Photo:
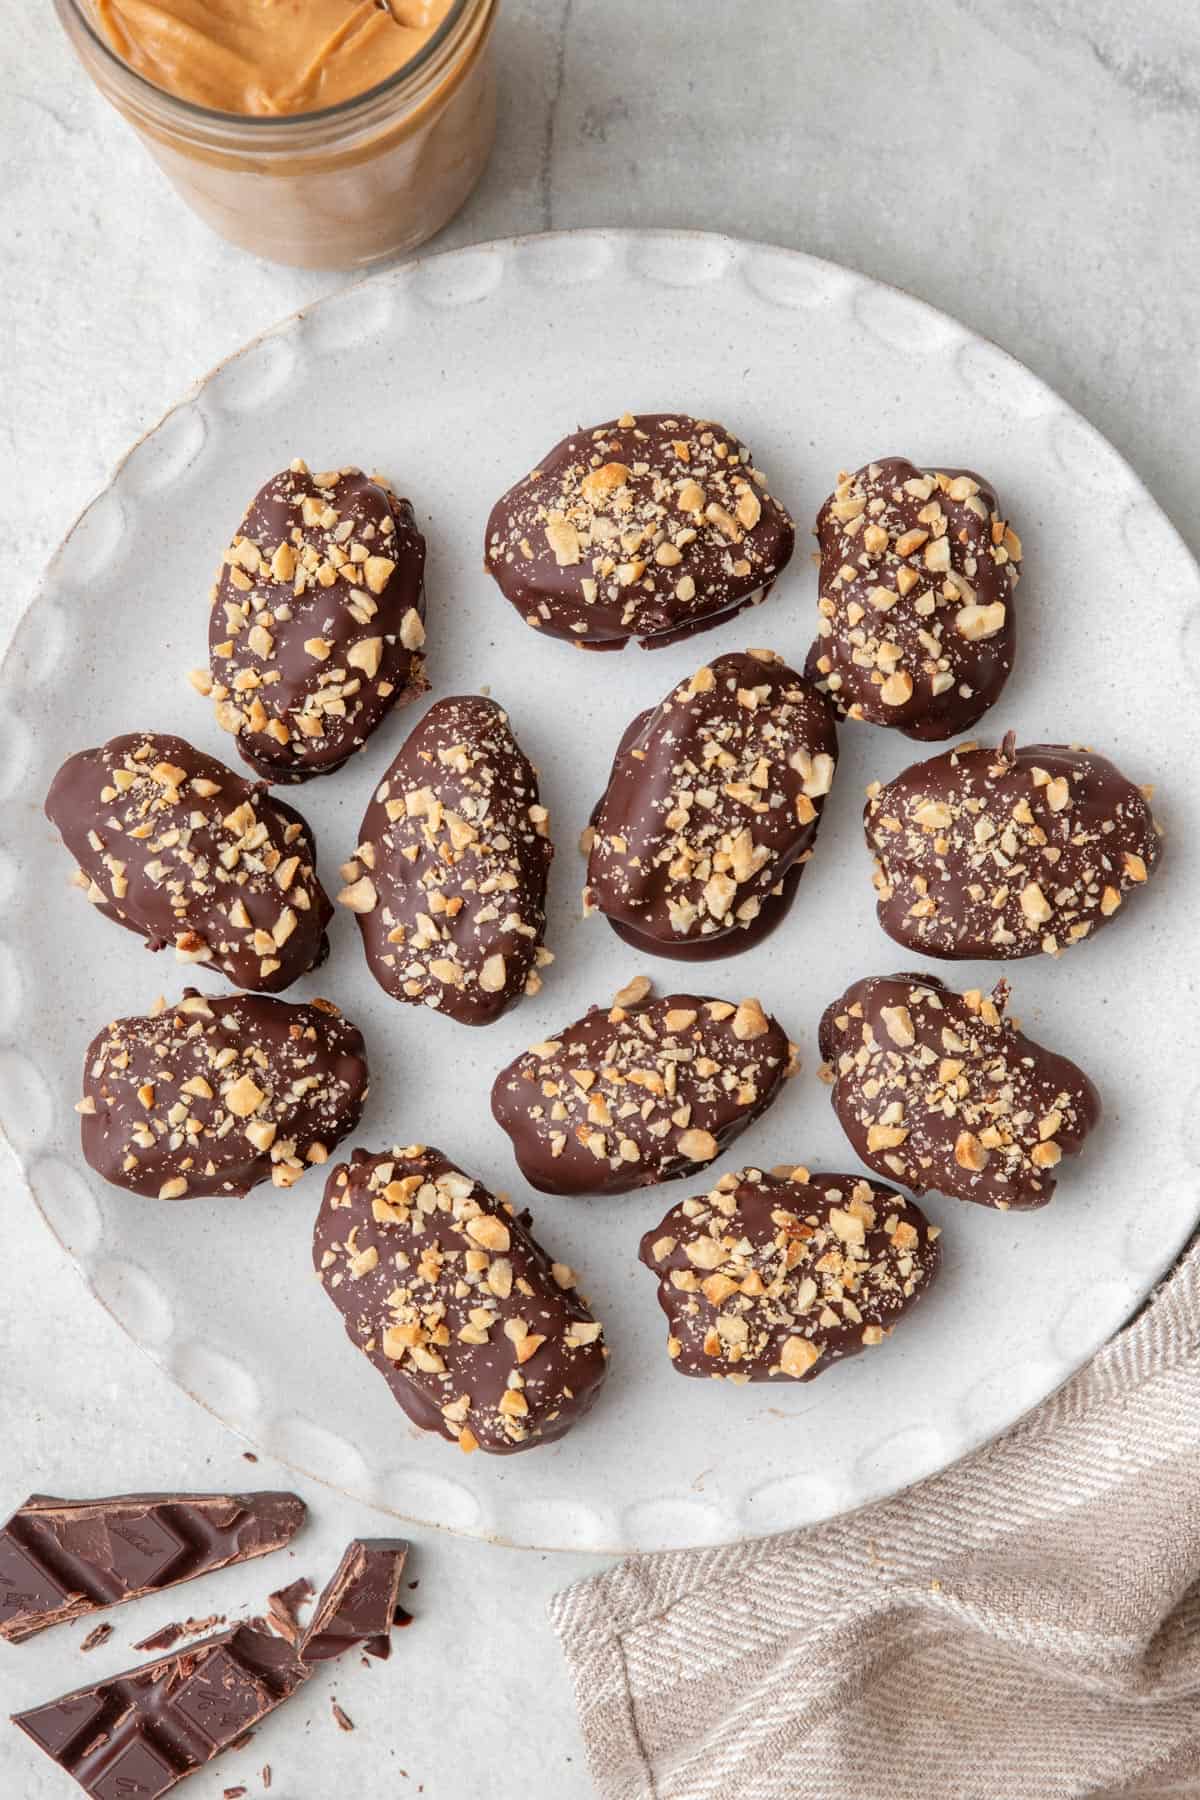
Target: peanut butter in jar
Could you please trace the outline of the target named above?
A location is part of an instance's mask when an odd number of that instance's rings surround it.
[[[439,230],[465,201],[486,163],[494,132],[495,102],[489,38],[498,0],[55,0],[69,35],[98,86],[132,124],[176,187],[205,221],[227,239],[270,260],[311,267],[358,267],[412,249]]]

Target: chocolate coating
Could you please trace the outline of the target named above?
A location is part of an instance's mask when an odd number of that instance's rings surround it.
[[[46,1629],[166,1589],[233,1564],[244,1562],[286,1546],[303,1522],[307,1511],[301,1498],[285,1491],[235,1494],[143,1493],[81,1501],[34,1494],[0,1528],[0,1638],[18,1644]]]
[[[746,447],[719,425],[680,414],[627,415],[565,439],[494,505],[486,529],[485,566],[526,623],[546,634],[594,649],[621,649],[633,635],[644,648],[664,645],[727,620],[764,598],[793,553],[795,527],[772,496]]]
[[[221,1194],[237,1197],[268,1178],[278,1187],[290,1187],[310,1164],[323,1163],[334,1146],[357,1125],[368,1090],[368,1071],[361,1034],[328,1000],[298,1005],[254,995],[211,996],[187,988],[180,1002],[155,1014],[118,1019],[94,1037],[84,1060],[84,1096],[79,1105],[83,1154],[89,1165],[113,1185],[162,1200]]]
[[[639,977],[618,995],[611,1009],[597,1008],[527,1051],[499,1072],[492,1089],[492,1113],[511,1140],[524,1179],[543,1192],[577,1195],[627,1192],[665,1180],[686,1177],[715,1160],[773,1101],[798,1065],[784,1029],[753,999],[733,1003],[691,993],[654,998],[647,979]]]
[[[309,1678],[310,1672],[287,1643],[252,1624],[241,1624],[178,1651],[13,1716],[13,1721],[94,1800],[156,1800],[226,1749],[243,1742],[252,1729]]]
[[[1159,855],[1159,836],[1146,793],[1127,780],[1106,758],[1078,747],[1037,745],[1017,749],[1010,733],[998,749],[968,744],[906,769],[889,784],[871,787],[864,817],[867,842],[875,851],[878,920],[891,937],[908,948],[943,959],[1013,959],[1061,951],[1103,927],[1152,873]]]
[[[329,952],[325,929],[333,910],[317,876],[313,833],[297,811],[179,738],[168,734],[133,733],[72,756],[58,769],[44,808],[79,866],[79,882],[99,912],[144,937],[152,951],[173,943],[179,962],[209,966],[240,987],[277,993],[323,961]]]
[[[584,910],[601,910],[621,937],[654,954],[688,959],[733,954],[761,939],[784,915],[814,848],[822,809],[836,770],[837,743],[832,711],[817,690],[768,650],[723,655],[674,688],[657,707],[633,720],[618,750],[605,793],[593,814]]]
[[[532,1448],[562,1436],[593,1404],[607,1370],[602,1328],[577,1293],[573,1271],[552,1261],[531,1236],[528,1213],[519,1215],[435,1149],[417,1145],[372,1155],[360,1150],[330,1174],[314,1233],[314,1263],[327,1293],[341,1312],[348,1335],[387,1380],[397,1401],[414,1423],[470,1450],[505,1454]]]
[[[911,1201],[890,1188],[850,1174],[813,1174],[799,1167],[785,1177],[750,1168],[723,1176],[710,1193],[679,1203],[641,1240],[640,1260],[659,1277],[658,1301],[669,1321],[668,1354],[681,1375],[742,1383],[813,1379],[836,1362],[886,1340],[898,1319],[921,1298],[938,1269],[940,1232]]]
[[[820,543],[819,634],[808,655],[805,673],[826,691],[843,717],[896,728],[919,741],[944,740],[970,727],[996,701],[1012,668],[1016,644],[1013,593],[1019,574],[1021,542],[999,513],[997,498],[981,477],[966,469],[921,469],[904,458],[886,458],[846,475],[821,508],[815,528]]]
[[[293,782],[332,772],[363,746],[395,704],[413,699],[428,687],[423,673],[425,542],[408,501],[354,467],[312,475],[299,459],[268,481],[253,499],[227,551],[213,593],[209,629],[211,691],[221,727],[234,733],[241,757],[270,782]]]
[[[885,1178],[894,1177],[919,1195],[929,1190],[1003,1210],[1045,1206],[1056,1188],[1054,1170],[1063,1155],[1076,1155],[1100,1118],[1100,1098],[1090,1080],[1077,1065],[1023,1035],[1004,1013],[1009,991],[1002,981],[988,998],[977,990],[955,993],[936,978],[904,973],[860,980],[825,1011],[820,1024],[820,1050],[831,1082],[833,1107],[858,1157]]]
[[[396,1539],[352,1540],[318,1600],[311,1621],[298,1646],[301,1659],[308,1664],[333,1658],[357,1646],[386,1661],[390,1653],[390,1633],[400,1607],[399,1589],[409,1547],[405,1540]]]
[[[542,947],[548,872],[553,853],[535,771],[517,744],[506,714],[492,699],[461,695],[437,702],[411,733],[373,795],[362,822],[358,847],[343,871],[347,884],[337,898],[356,913],[369,968],[377,981],[395,999],[434,1008],[466,1024],[488,1025],[525,993],[541,987],[536,969],[553,959]]]

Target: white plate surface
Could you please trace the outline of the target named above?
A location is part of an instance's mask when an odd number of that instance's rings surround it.
[[[1200,1211],[1200,1040],[1196,948],[1200,573],[1136,477],[1106,442],[1022,366],[920,302],[807,256],[697,234],[576,233],[469,248],[381,274],[290,319],[217,370],[132,451],[60,549],[0,676],[0,1115],[36,1200],[100,1301],[186,1389],[252,1442],[333,1485],[424,1523],[535,1546],[616,1550],[702,1543],[818,1519],[893,1491],[980,1443],[1048,1393],[1119,1325],[1176,1254]],[[81,1163],[74,1112],[84,1045],[108,1018],[178,994],[188,973],[94,915],[68,881],[68,860],[39,811],[54,769],[69,752],[131,728],[175,729],[221,757],[237,760],[184,673],[205,660],[207,593],[220,552],[255,487],[290,458],[380,468],[411,496],[429,537],[430,668],[435,696],[491,687],[541,771],[556,844],[548,944],[558,954],[541,994],[484,1031],[390,1003],[367,975],[352,918],[338,914],[330,964],[288,997],[329,993],[365,1030],[375,1078],[358,1142],[433,1141],[491,1185],[528,1199],[486,1097],[497,1068],[645,968],[658,983],[763,998],[802,1045],[805,1070],[725,1161],[854,1167],[816,1073],[819,1012],[852,978],[914,965],[877,927],[859,813],[866,781],[891,776],[921,752],[898,735],[849,726],[818,849],[787,923],[759,949],[715,965],[638,962],[599,919],[580,921],[578,837],[624,723],[707,657],[751,643],[801,664],[816,618],[807,538],[763,610],[667,651],[590,657],[527,630],[480,568],[488,505],[566,431],[628,410],[706,413],[744,435],[804,533],[837,470],[887,453],[984,470],[1026,544],[1017,670],[984,732],[1096,744],[1155,792],[1169,840],[1161,875],[1110,931],[1062,959],[1011,964],[1015,1011],[1029,1030],[1086,1064],[1106,1100],[1106,1121],[1046,1212],[1007,1217],[933,1198],[946,1249],[940,1285],[888,1345],[799,1388],[688,1383],[671,1371],[652,1277],[635,1262],[638,1237],[683,1190],[678,1184],[605,1201],[531,1197],[538,1236],[578,1269],[613,1344],[612,1377],[592,1416],[558,1445],[509,1459],[470,1458],[413,1429],[349,1341],[311,1274],[309,1236],[321,1179],[230,1201],[156,1205],[105,1186]],[[420,709],[399,712],[344,772],[290,794],[315,825],[327,887],[353,844],[367,798]],[[960,964],[950,980],[991,986],[1001,968]],[[114,1416],[114,1436],[154,1424]]]

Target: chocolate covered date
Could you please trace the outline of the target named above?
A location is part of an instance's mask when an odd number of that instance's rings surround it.
[[[796,1071],[795,1049],[781,1026],[752,998],[738,1004],[690,993],[654,999],[648,979],[639,976],[617,995],[611,1009],[598,1008],[525,1052],[499,1073],[491,1091],[493,1114],[511,1140],[523,1177],[541,1191],[562,1194],[625,1193],[642,1186],[690,1175],[714,1160],[776,1098],[786,1078]]]
[[[658,706],[634,720],[617,751],[607,788],[591,819],[585,911],[600,910],[624,940],[654,954],[690,960],[733,954],[757,942],[784,917],[814,847],[822,810],[836,770],[837,744],[832,712],[817,690],[768,650],[723,655],[672,690]]]
[[[325,930],[333,910],[316,873],[313,833],[297,811],[179,738],[164,734],[134,732],[72,756],[57,772],[44,807],[78,866],[78,881],[99,912],[144,937],[153,951],[173,944],[178,961],[210,967],[239,987],[277,992],[323,962],[329,950]]]
[[[885,785],[872,784],[864,816],[867,840],[875,855],[878,921],[894,940],[925,955],[949,959],[1006,959],[1058,953],[1102,928],[1147,880],[1159,856],[1159,836],[1146,791],[1128,781],[1107,758],[1079,747],[1040,745],[1017,748],[1011,732],[996,749],[970,743],[910,767]]]
[[[1013,598],[1021,557],[1021,541],[999,512],[997,498],[980,476],[966,470],[920,468],[904,458],[886,458],[842,476],[816,519],[820,556],[818,636],[809,652],[805,673],[825,690],[843,717],[896,728],[916,740],[942,740],[968,728],[995,702],[1012,668],[1016,643]]]
[[[1008,988],[1002,981],[990,998],[977,990],[955,993],[936,978],[900,974],[859,980],[825,1012],[820,1025],[820,1046],[835,1112],[857,1155],[873,1170],[922,1194],[929,1190],[1003,1210],[1035,1208],[1048,1203],[1056,1186],[1055,1170],[1064,1155],[1076,1155],[1100,1118],[1100,1098],[1079,1066],[1026,1037],[1005,1014]]]
[[[394,705],[422,693],[427,685],[423,674],[425,542],[408,501],[397,497],[383,480],[351,467],[315,474],[299,459],[268,481],[253,499],[226,553],[212,596],[209,630],[210,672],[193,676],[194,685],[214,698],[218,724],[235,735],[240,755],[271,782],[299,781],[331,772],[360,750]]]
[[[368,1090],[368,1071],[361,1034],[328,1000],[298,1005],[256,995],[214,996],[188,989],[178,1003],[147,1015],[117,1019],[94,1038],[84,1060],[84,1095],[78,1104],[84,1159],[107,1181],[136,1193],[170,1201],[203,1195],[241,1195],[263,1180],[289,1188],[310,1165],[324,1163],[335,1145],[357,1125]]]
[[[369,968],[380,985],[396,1000],[428,1006],[470,1025],[489,1024],[522,995],[541,986],[536,970],[553,959],[543,947],[547,877],[552,854],[546,809],[540,804],[536,772],[517,744],[506,713],[491,699],[462,695],[436,703],[410,735],[374,793],[362,822],[358,848],[342,872],[346,882],[337,899],[356,913]]]
[[[494,505],[486,530],[485,566],[526,623],[546,634],[595,649],[621,649],[632,635],[646,648],[666,644],[729,619],[764,598],[793,553],[795,527],[771,495],[747,448],[720,425],[681,414],[627,415],[565,439]]]
[[[913,1203],[890,1188],[850,1174],[811,1174],[800,1166],[783,1176],[750,1168],[723,1176],[709,1193],[679,1203],[641,1240],[640,1260],[659,1277],[658,1298],[669,1323],[668,1352],[678,1373],[743,1383],[813,1379],[836,1362],[884,1342],[900,1317],[921,1298],[938,1269],[940,1232]]]
[[[529,1220],[431,1148],[416,1145],[371,1155],[361,1150],[331,1172],[314,1232],[313,1261],[327,1294],[341,1312],[348,1336],[387,1380],[398,1403],[420,1429],[436,1431],[465,1450],[510,1454],[558,1439],[592,1406],[607,1371],[602,1329],[576,1291],[573,1271],[548,1257],[531,1235]]]

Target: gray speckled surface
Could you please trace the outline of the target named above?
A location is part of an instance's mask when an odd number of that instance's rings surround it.
[[[1195,548],[1194,447],[1200,432],[1200,210],[1200,32],[1191,0],[947,0],[932,27],[899,0],[768,1],[734,8],[711,0],[502,0],[500,140],[486,180],[437,247],[519,232],[596,223],[706,227],[807,248],[913,290],[999,342],[1058,388],[1127,455]],[[8,563],[0,601],[0,644],[29,596],[42,560],[130,442],[212,364],[270,322],[341,280],[270,268],[223,247],[184,211],[121,123],[89,89],[44,1],[10,11],[2,49],[5,399],[0,424]],[[545,1596],[590,1564],[426,1537],[413,1568],[421,1617],[389,1667],[324,1674],[245,1751],[193,1780],[188,1796],[208,1800],[272,1762],[278,1800],[324,1800],[336,1782],[348,1791],[574,1800],[590,1792],[562,1669],[542,1615]],[[7,1232],[0,1276],[4,1505],[35,1486],[287,1484],[277,1467],[244,1463],[240,1444],[165,1381],[84,1293],[75,1273],[1,1167]],[[372,1529],[370,1513],[309,1488],[315,1523],[269,1580],[238,1570],[173,1599],[116,1615],[113,1642],[81,1661],[70,1630],[0,1657],[5,1711],[130,1662],[127,1646],[171,1616],[253,1602],[296,1571],[319,1576],[354,1529]],[[71,1792],[7,1730],[0,1733],[0,1790],[32,1800]],[[327,1708],[333,1690],[360,1729],[339,1734]]]

